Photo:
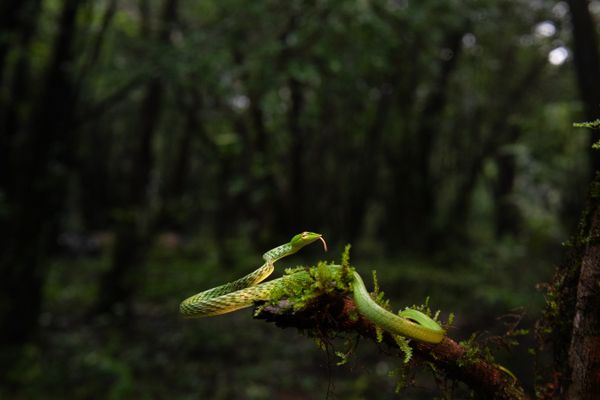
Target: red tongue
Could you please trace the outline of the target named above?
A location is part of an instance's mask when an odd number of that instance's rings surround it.
[[[328,250],[327,245],[325,239],[321,236],[320,235],[319,239],[323,244],[324,250],[326,251]]]

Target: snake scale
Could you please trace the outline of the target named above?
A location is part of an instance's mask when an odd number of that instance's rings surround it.
[[[260,283],[274,271],[274,264],[277,260],[295,253],[305,246],[318,240],[322,241],[326,250],[326,244],[321,234],[310,232],[304,232],[294,236],[289,242],[270,250],[263,255],[265,263],[253,272],[235,281],[203,291],[184,300],[180,305],[180,313],[186,318],[197,318],[213,316],[227,313],[251,306],[258,301],[266,301],[270,299],[273,292],[291,284],[301,284],[309,281],[310,277],[306,271],[298,271],[271,281]],[[361,277],[356,271],[352,270],[352,290],[354,301],[360,314],[382,329],[394,335],[399,335],[419,341],[429,343],[438,343],[445,337],[445,332],[440,325],[428,316],[417,310],[408,308],[396,314],[390,312],[379,305],[372,299]],[[333,274],[342,267],[334,265],[328,265]]]

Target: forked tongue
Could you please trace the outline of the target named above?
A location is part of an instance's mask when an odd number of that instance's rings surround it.
[[[319,240],[322,242],[324,249],[324,251],[328,251],[327,244],[324,238],[322,237],[324,236],[319,236]]]

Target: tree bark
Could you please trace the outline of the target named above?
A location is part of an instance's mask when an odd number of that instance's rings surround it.
[[[568,360],[571,373],[566,392],[566,399],[579,400],[596,399],[600,398],[600,193],[596,192],[600,186],[600,178],[597,178],[593,185],[589,208],[589,222],[584,232],[585,242],[579,270],[579,277],[575,294],[575,306]]]
[[[551,372],[544,376],[545,382],[540,385],[545,391],[545,398],[553,399],[584,400],[598,399],[600,395],[600,173],[591,184],[587,208],[583,212],[578,232],[569,242],[570,250],[569,261],[557,269],[551,283],[546,285],[546,308],[542,319],[538,322],[537,329],[542,343],[550,343],[553,357]]]

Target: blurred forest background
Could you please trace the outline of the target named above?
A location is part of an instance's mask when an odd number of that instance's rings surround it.
[[[564,253],[561,243],[574,231],[597,160],[590,151],[590,131],[572,129],[572,122],[597,119],[600,96],[596,33],[600,16],[600,1],[482,0],[315,0],[311,1],[47,0],[4,0],[0,1],[0,394],[1,398],[294,399],[395,399],[393,369],[401,362],[364,341],[350,363],[337,368],[335,358],[298,333],[252,320],[250,310],[208,320],[187,321],[178,318],[178,302],[191,294],[241,276],[262,264],[261,254],[304,229],[324,233],[334,251],[324,255],[315,247],[280,265],[338,259],[343,244],[353,243],[353,264],[366,278],[376,268],[382,288],[397,308],[429,300],[432,307],[457,316],[451,336],[463,340],[476,331],[499,333],[505,328],[499,316],[524,312],[522,327],[532,327],[545,301],[535,285],[548,280]],[[534,360],[525,350],[535,345],[530,334],[514,354],[499,354],[499,360],[534,388]],[[407,398],[433,398],[438,392],[426,375],[401,395]]]

